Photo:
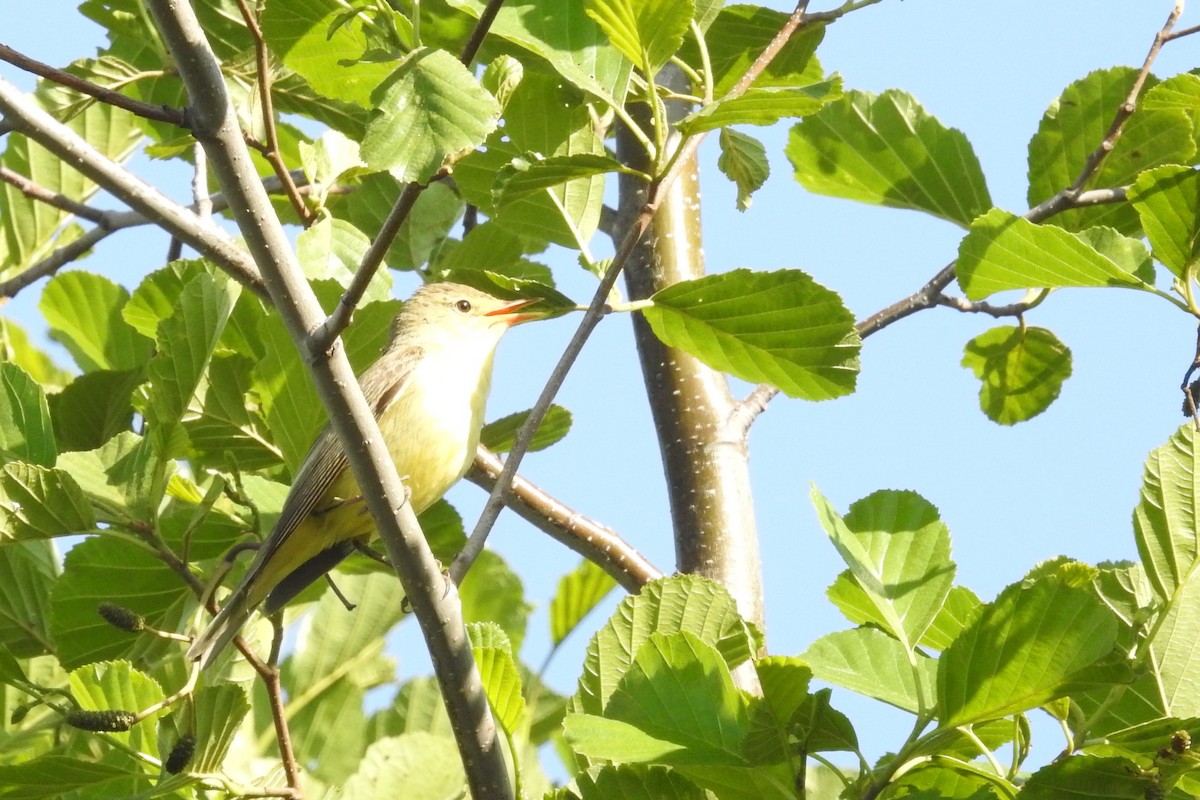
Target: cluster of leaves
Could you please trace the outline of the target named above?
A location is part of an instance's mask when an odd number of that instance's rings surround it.
[[[534,259],[551,244],[577,250],[583,267],[601,274],[589,246],[600,224],[606,180],[615,173],[651,184],[672,167],[674,140],[719,130],[720,164],[746,206],[768,175],[764,146],[738,127],[796,118],[787,151],[799,183],[812,192],[930,213],[965,227],[955,274],[971,302],[1006,291],[1115,286],[1150,292],[1199,317],[1193,294],[1199,225],[1200,76],[1147,81],[1138,109],[1087,186],[1118,189],[1117,202],[1030,220],[993,207],[971,145],[901,92],[848,92],[814,57],[825,28],[805,27],[748,89],[738,81],[787,19],[771,9],[699,0],[527,0],[503,5],[479,54],[479,76],[452,56],[484,8],[478,0],[426,0],[405,12],[393,3],[267,2],[261,30],[274,61],[270,88],[276,109],[325,128],[320,135],[274,120],[282,162],[305,170],[315,221],[296,237],[299,260],[326,308],[332,308],[407,182],[428,183],[386,256],[387,266],[437,279],[479,273],[553,286],[551,271]],[[931,505],[912,493],[876,493],[841,516],[815,495],[819,517],[848,567],[829,595],[857,628],[823,637],[799,657],[759,656],[761,641],[722,589],[692,576],[657,582],[625,601],[592,641],[576,696],[559,699],[519,664],[528,611],[520,583],[500,558],[486,553],[461,588],[477,661],[524,793],[550,789],[530,750],[556,740],[577,774],[557,798],[661,797],[788,798],[798,795],[988,797],[1053,796],[1065,786],[1092,797],[1195,792],[1190,745],[1200,711],[1186,665],[1197,636],[1195,435],[1186,427],[1152,457],[1134,524],[1143,563],[1093,567],[1066,560],[1040,565],[988,604],[954,583],[948,532]],[[64,373],[13,324],[4,322],[0,386],[0,683],[4,683],[0,785],[22,786],[29,797],[81,794],[194,797],[199,790],[252,791],[280,784],[269,704],[243,661],[229,657],[178,703],[161,702],[188,677],[179,642],[152,633],[193,630],[205,576],[234,545],[269,531],[293,471],[323,421],[323,410],[278,316],[207,262],[176,260],[128,291],[103,276],[67,271],[45,285],[40,310],[80,372]],[[311,610],[282,668],[286,718],[310,785],[341,785],[342,797],[447,796],[460,791],[463,775],[434,682],[420,678],[400,686],[394,704],[367,715],[364,694],[395,679],[382,642],[403,616],[399,586],[366,560],[350,562],[336,580],[357,605],[352,617],[323,585],[302,594],[288,619]],[[860,340],[839,296],[798,270],[740,270],[671,286],[641,311],[659,338],[734,376],[817,401],[852,392]],[[1077,179],[1138,75],[1112,68],[1074,82],[1048,111],[1030,145],[1030,205],[1044,204]],[[1069,353],[1051,332],[1021,323],[970,341],[964,361],[983,381],[983,411],[1007,425],[1044,411],[1071,370]],[[85,0],[80,9],[110,34],[101,55],[72,64],[74,74],[154,106],[185,106],[184,88],[138,0]],[[111,159],[123,160],[141,143],[155,157],[191,159],[190,134],[45,85],[38,100]],[[18,274],[84,234],[69,213],[5,187],[0,192],[2,275]],[[264,138],[254,42],[234,1],[196,4],[248,135]],[[859,752],[854,728],[810,682],[814,677],[910,711],[914,730],[894,754],[871,766]],[[27,138],[10,135],[2,165],[69,199],[84,201],[99,188]],[[377,354],[396,307],[387,271],[375,277],[343,341],[359,370]],[[551,612],[556,647],[612,586],[599,569],[585,564],[563,580]],[[1062,721],[1070,754],[1026,777],[1027,712],[1042,707]],[[436,555],[447,559],[462,544],[462,521],[443,503],[421,520]],[[622,164],[609,149],[617,124],[642,144],[645,163]],[[112,600],[138,614],[140,633],[117,632],[96,610]],[[569,414],[556,411],[538,444],[551,445],[567,431]],[[484,442],[506,448],[516,421],[505,420],[485,432]],[[815,768],[830,752],[857,755],[858,769]],[[664,68],[687,76],[695,95],[657,83]],[[484,217],[457,239],[452,231],[468,204]],[[59,567],[53,541],[81,535]],[[1169,290],[1156,286],[1156,259],[1175,280]],[[262,652],[271,638],[265,623],[249,637]],[[159,707],[129,728],[125,714]],[[690,110],[668,125],[674,100]]]
[[[1064,557],[1040,564],[988,603],[955,582],[949,532],[932,505],[913,492],[880,491],[858,502],[843,517],[814,489],[812,498],[822,525],[848,567],[827,590],[831,602],[857,627],[820,637],[801,656],[752,658],[755,634],[739,621],[724,595],[691,579],[676,579],[629,598],[592,641],[578,693],[571,699],[565,724],[567,742],[594,767],[559,798],[669,797],[790,798],[806,783],[806,760],[831,752],[853,753],[861,766],[854,770],[818,774],[807,796],[989,798],[1074,796],[1099,798],[1194,797],[1200,789],[1200,762],[1190,745],[1200,730],[1200,698],[1190,660],[1199,632],[1200,550],[1196,549],[1198,435],[1190,423],[1150,456],[1133,524],[1141,562],[1090,566]],[[913,730],[897,751],[869,765],[848,719],[829,705],[829,690],[810,690],[813,677],[897,707],[913,716]],[[1029,774],[1021,769],[1030,749],[1028,713],[1039,708],[1059,720],[1067,739],[1063,756]],[[755,696],[735,689],[730,672],[753,668],[762,691]],[[644,793],[614,788],[640,783],[652,787]],[[1012,759],[1002,767],[998,752],[1006,747]]]

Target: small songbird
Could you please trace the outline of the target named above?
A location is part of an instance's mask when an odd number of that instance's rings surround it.
[[[413,510],[419,513],[439,499],[468,469],[476,451],[490,384],[494,353],[504,332],[514,325],[546,315],[526,309],[535,300],[503,300],[471,287],[453,283],[435,283],[419,288],[393,321],[390,340],[380,357],[360,377],[360,386],[375,416],[399,475],[403,478]],[[255,608],[265,601],[264,611],[272,614],[348,555],[357,543],[369,540],[377,531],[332,425],[325,425],[301,463],[278,520],[239,585],[225,601],[220,612],[189,648],[187,658],[208,664],[235,637]]]

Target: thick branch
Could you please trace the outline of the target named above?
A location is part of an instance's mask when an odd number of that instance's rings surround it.
[[[329,417],[343,444],[351,468],[425,636],[463,760],[471,793],[476,799],[513,797],[504,758],[474,661],[456,592],[448,588],[423,536],[370,408],[366,403],[342,347],[334,346],[321,354],[306,353],[307,362]],[[194,133],[205,149],[248,245],[263,270],[268,289],[291,336],[304,353],[308,336],[325,318],[253,170],[218,63],[189,4],[180,0],[150,0],[149,6],[192,99]]]
[[[636,593],[645,583],[662,577],[662,573],[616,532],[574,511],[518,474],[505,498],[506,505],[524,519],[556,540],[599,566],[630,593]],[[466,477],[486,490],[491,490],[503,467],[501,460],[492,452],[481,446],[477,453],[473,468]]]

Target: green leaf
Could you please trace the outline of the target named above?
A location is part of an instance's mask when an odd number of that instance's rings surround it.
[[[737,185],[737,209],[744,212],[751,205],[751,195],[763,185],[769,175],[769,164],[767,159],[765,146],[757,139],[728,128],[723,128],[719,135],[719,140],[721,151],[717,164],[722,173]]]
[[[89,503],[70,473],[57,469],[49,469],[21,463],[12,463],[0,468],[0,543],[54,537],[85,532],[95,527],[95,521]]]
[[[1196,644],[1200,639],[1200,576],[1193,574],[1176,592],[1153,638],[1151,655],[1159,698],[1159,704],[1170,716],[1189,717],[1200,716],[1200,689],[1195,680],[1195,660]]]
[[[71,381],[71,375],[57,367],[48,355],[32,345],[25,330],[10,319],[0,317],[0,360],[14,364],[20,367],[47,390],[64,386]]]
[[[494,623],[472,623],[467,628],[472,645],[472,650],[489,703],[498,723],[511,737],[516,734],[525,713],[525,702],[522,692],[520,676],[513,654],[512,646],[503,630]]]
[[[158,559],[137,546],[115,538],[90,537],[72,548],[65,557],[63,573],[53,588],[49,626],[59,660],[68,669],[97,662],[122,658],[131,660],[158,657],[181,645],[150,635],[129,633],[116,629],[99,616],[97,609],[101,602],[116,603],[143,617],[148,625],[162,630],[177,631],[186,613],[193,611],[195,600],[187,585]]]
[[[1071,585],[1053,574],[1008,586],[944,652],[938,662],[939,717],[943,727],[957,726],[1000,717],[1038,707],[1090,681],[1089,669],[1112,652],[1117,636],[1117,622],[1112,613],[1090,589]],[[1101,670],[1096,683],[1112,684],[1114,675]]]
[[[966,345],[962,365],[970,369],[982,382],[980,393],[980,407],[990,420],[1005,425],[1011,425],[1031,419],[1046,410],[1059,395],[1062,385],[1071,374],[1071,352],[1050,330],[1037,327],[998,326],[971,340]]]
[[[643,644],[655,633],[667,634],[687,632],[718,649],[730,670],[749,659],[757,647],[754,633],[738,615],[736,604],[724,588],[709,580],[691,575],[679,575],[650,582],[637,594],[624,599],[606,624],[593,637],[589,644],[577,693],[572,699],[570,710],[591,714],[601,714],[621,678],[629,668]]]
[[[262,415],[271,433],[271,438],[292,470],[296,469],[327,419],[308,372],[301,361],[289,334],[277,317],[263,317],[259,327],[259,339],[266,345],[264,358],[254,367],[252,389],[261,402]],[[400,306],[394,301],[367,304],[356,309],[354,322],[341,338],[357,374],[361,372],[378,357],[386,341],[391,322]],[[317,287],[318,298],[335,303],[342,293],[336,284],[326,283]]]
[[[43,540],[6,544],[0,548],[0,651],[15,658],[30,658],[52,651],[47,625],[49,619],[50,593],[58,574],[57,555],[50,542]],[[13,676],[0,676],[0,682],[10,682]]]
[[[1128,66],[1095,71],[1068,86],[1047,110],[1029,146],[1029,179],[1028,202],[1032,208],[1075,182],[1091,152],[1103,141],[1120,106],[1125,102],[1138,71]],[[1181,110],[1150,110],[1142,108],[1131,117],[1095,175],[1088,183],[1089,187],[1116,187],[1132,183],[1140,172],[1163,164],[1187,164],[1195,153],[1192,121]],[[1071,231],[1098,225],[1110,226],[1125,234],[1136,235],[1139,227],[1136,212],[1126,204],[1110,204],[1091,208],[1071,210],[1055,215],[1053,223]],[[1157,82],[1151,75],[1143,90],[1151,90]]]
[[[444,737],[453,737],[453,732],[437,680],[432,676],[413,678],[401,686],[391,705],[377,712],[370,720],[371,731],[368,737],[373,741],[388,736],[419,732],[435,734]]]
[[[69,675],[70,691],[79,707],[85,710],[121,710],[139,712],[161,701],[164,696],[162,689],[152,678],[134,669],[127,660],[81,667]],[[134,726],[129,731],[106,734],[126,746],[156,758],[160,756],[155,731],[155,720],[164,714],[166,710],[159,710]]]
[[[898,796],[944,800],[958,799],[965,800],[1002,800],[1013,795],[1016,791],[1004,779],[996,776],[984,779],[974,772],[956,768],[950,761],[950,766],[925,766],[906,773],[893,783]],[[1002,784],[1009,791],[1003,792],[996,785]]]
[[[868,599],[875,608],[883,628],[897,638],[906,649],[913,650],[943,605],[953,581],[955,566],[950,558],[950,534],[934,506],[914,492],[879,491],[853,504],[844,521],[814,487],[811,495],[822,525]]]
[[[750,382],[769,382],[791,396],[820,401],[853,392],[858,366],[859,341],[852,314],[846,309],[839,296],[799,270],[780,270],[764,274],[741,269],[689,281],[682,281],[653,295],[653,305],[642,312],[658,338],[668,345],[686,351],[710,366]]]
[[[189,260],[183,259],[174,261],[161,269],[156,270],[145,276],[121,309],[122,318],[141,335],[152,340],[157,339],[159,323],[173,315],[185,286],[199,275],[207,271],[207,263],[202,259]]]
[[[324,217],[298,235],[296,241],[296,253],[306,277],[312,280],[332,280],[344,288],[348,287],[371,244],[370,239],[350,222],[330,217]],[[375,272],[364,295],[364,302],[386,301],[392,297],[391,274],[382,269]]]
[[[553,277],[549,267],[522,258],[528,246],[524,240],[500,223],[490,220],[472,228],[460,243],[444,242],[431,277],[437,280],[453,280],[465,273],[478,273],[483,264],[488,272],[533,280],[546,285],[553,286]]]
[[[813,674],[811,668],[799,659],[791,657],[771,656],[755,660],[754,665],[762,690],[761,697],[751,700],[748,731],[742,747],[743,754],[751,763],[760,764],[778,763],[789,758],[793,750],[790,739],[793,721],[810,697],[808,689]]]
[[[123,523],[150,523],[161,500],[161,487],[157,488],[155,479],[162,467],[150,448],[144,446],[142,438],[130,432],[122,432],[98,448],[85,452],[70,452],[59,455],[57,470],[70,476],[91,505],[88,520],[93,510],[97,521]]]
[[[563,3],[559,0],[527,0],[519,6],[503,5],[489,29],[489,34],[513,43],[547,61],[559,75],[574,87],[596,97],[610,105],[623,104],[629,78],[630,64],[609,42],[606,36],[586,13],[584,3]],[[485,6],[481,0],[447,0],[449,5],[478,19]]]
[[[507,105],[508,101],[516,90],[524,76],[524,67],[521,62],[509,55],[500,55],[490,61],[481,76],[481,85],[496,98],[502,109]]]
[[[82,370],[112,369],[116,370],[137,368],[146,363],[152,353],[152,342],[135,331],[122,317],[122,310],[129,297],[126,290],[104,277],[80,271],[59,273],[47,283],[38,306],[51,328],[51,336],[65,346]]]
[[[747,705],[733,685],[729,670],[718,651],[687,631],[671,634],[651,634],[614,690],[604,711],[605,718],[625,724],[663,744],[660,752],[647,760],[669,764],[704,763],[711,764],[744,765],[740,746],[748,728]],[[627,751],[621,742],[605,736],[592,736],[586,727],[577,727],[578,717],[568,714],[565,730],[568,741],[576,751],[590,757],[621,761],[645,760],[638,737],[630,739],[633,748]]]
[[[595,131],[582,96],[550,74],[528,70],[521,84],[510,100],[505,112],[505,125],[488,139],[484,148],[469,155],[455,166],[455,180],[465,199],[487,213],[508,230],[527,239],[552,242],[577,249],[580,241],[589,241],[597,228],[603,204],[605,174],[593,173],[514,200],[503,208],[494,207],[494,191],[497,175],[516,158],[535,152],[549,159],[592,159],[606,156],[605,145]],[[536,250],[541,246],[527,245],[526,252]]]
[[[196,693],[193,700],[196,748],[188,769],[194,772],[213,772],[220,769],[239,729],[242,721],[250,711],[250,704],[244,687],[232,683],[212,686],[205,686]]]
[[[575,776],[573,789],[559,790],[578,800],[706,800],[707,794],[676,771],[661,766],[637,764],[603,765]]]
[[[534,607],[526,601],[522,581],[501,556],[491,551],[481,553],[459,588],[464,618],[468,622],[495,622],[506,634],[511,643],[513,653],[519,654],[526,632],[529,616]]]
[[[353,774],[368,744],[363,703],[365,691],[394,678],[395,667],[384,653],[384,635],[399,621],[403,612],[403,591],[393,575],[379,573],[361,576],[339,575],[337,585],[357,606],[351,614],[333,592],[324,591],[314,614],[303,624],[295,653],[283,663],[284,684],[289,686],[288,717],[297,750],[318,764],[314,771],[322,780],[341,783]]]
[[[451,188],[440,182],[430,185],[421,193],[388,251],[385,261],[390,268],[400,270],[413,270],[427,263],[439,248],[462,213],[464,203]],[[377,236],[387,215],[402,191],[402,185],[387,173],[378,173],[365,178],[355,191],[339,203],[338,198],[331,198],[330,205],[341,216],[372,239]]]
[[[680,47],[694,13],[693,0],[584,0],[583,6],[586,12],[609,38],[612,44],[642,70],[643,74],[652,79],[657,72]]]
[[[269,3],[262,15],[263,35],[272,53],[283,60],[283,64],[306,79],[313,89],[327,97],[348,101],[370,109],[372,92],[387,77],[395,66],[389,61],[357,60],[370,46],[367,24],[359,15],[346,16],[344,6],[334,0],[295,0],[288,3]]]
[[[1200,173],[1193,169],[1179,166],[1165,166],[1148,170],[1139,175],[1128,193],[1128,198],[1137,212],[1143,229],[1153,249],[1154,256],[1166,266],[1176,277],[1185,278],[1200,256]]]
[[[20,793],[6,792],[6,796],[23,800],[37,800],[61,797],[75,789],[84,792],[79,796],[112,797],[113,790],[124,794],[129,787],[129,779],[139,775],[126,769],[101,762],[78,759],[60,755],[43,755],[24,763],[0,765],[0,786],[19,788]]]
[[[403,787],[404,796],[414,798],[450,798],[458,796],[463,790],[465,778],[454,739],[448,736],[437,736],[420,731],[382,739],[371,744],[356,771],[345,783],[341,796],[346,800],[375,800],[394,795],[398,787]]]
[[[282,464],[282,456],[271,440],[265,423],[252,396],[253,384],[253,359],[239,355],[213,355],[207,373],[207,385],[202,386],[183,424],[192,450],[190,459],[193,469],[208,467],[219,469],[227,469],[231,459],[243,472],[274,467]]]
[[[571,181],[614,172],[626,171],[621,163],[605,155],[584,153],[566,156],[543,158],[531,152],[514,159],[497,174],[493,191],[494,207],[498,210],[517,201]]]
[[[750,4],[733,4],[722,7],[705,34],[712,71],[714,97],[721,98],[738,82],[752,64],[773,40],[788,19],[788,13]],[[818,23],[806,25],[792,35],[754,83],[755,87],[782,86],[805,86],[820,81],[825,74],[814,54],[824,35],[826,25]],[[700,68],[702,61],[694,38],[688,36],[680,53],[688,64]]]
[[[41,387],[20,366],[7,362],[0,362],[0,456],[6,460],[17,460],[46,467],[53,466],[57,452],[54,433],[47,401]]]
[[[992,205],[981,168],[966,136],[956,129],[944,127],[937,119],[927,114],[914,98],[897,90],[889,90],[878,96],[855,90],[792,127],[786,151],[799,182],[811,192],[873,204],[923,211],[965,226]]]
[[[1099,234],[1073,234],[1051,225],[1038,225],[999,209],[994,209],[975,221],[961,243],[956,268],[959,282],[967,296],[974,300],[982,299],[996,292],[1011,289],[1078,287],[1115,287],[1151,290],[1154,278],[1152,265],[1143,247],[1117,234],[1110,234],[1101,239],[1096,238]],[[1098,250],[1096,243],[1105,246]],[[1138,257],[1139,251],[1147,257]]]
[[[507,452],[512,449],[517,433],[527,420],[530,412],[526,411],[512,414],[487,424],[483,428],[480,435],[480,443],[497,453]],[[564,438],[570,430],[572,419],[571,413],[566,409],[557,405],[552,405],[534,433],[528,448],[528,453],[546,449]]]
[[[584,559],[577,567],[559,580],[556,592],[551,600],[549,609],[551,642],[556,648],[610,592],[616,585],[616,581],[592,561]]]
[[[418,48],[405,57],[372,97],[378,109],[368,126],[361,150],[362,159],[373,169],[386,169],[400,181],[427,182],[444,165],[455,160],[463,151],[478,147],[496,126],[500,112],[499,104],[458,60],[445,51]]]
[[[822,108],[842,97],[841,79],[836,77],[801,86],[752,87],[737,97],[713,102],[681,119],[677,126],[686,136],[738,124],[769,126],[785,118],[807,117],[816,113]]]
[[[1145,464],[1140,498],[1133,515],[1134,534],[1140,558],[1155,592],[1164,600],[1170,599],[1196,570],[1200,557],[1200,544],[1195,533],[1200,525],[1200,514],[1197,507],[1200,496],[1200,455],[1197,451],[1195,427],[1189,422],[1179,427],[1167,443],[1151,452]]]
[[[1021,797],[1030,800],[1058,800],[1068,795],[1079,800],[1140,800],[1151,797],[1154,784],[1153,778],[1139,767],[1138,763],[1129,759],[1117,757],[1100,758],[1087,755],[1076,755],[1051,762],[1030,776],[1021,788]]]
[[[974,623],[982,609],[982,604],[978,597],[968,588],[960,586],[953,586],[950,591],[943,605],[920,641],[920,646],[943,652],[957,637],[961,632]]]
[[[936,661],[918,653],[914,655],[915,665],[910,665],[908,653],[900,642],[877,629],[865,627],[828,634],[816,640],[801,656],[817,678],[879,700],[914,714],[926,712],[932,707],[938,667]]]
[[[133,392],[143,379],[141,370],[116,371],[102,370],[79,375],[60,392],[48,398],[53,420],[55,436],[62,451],[94,450],[119,433],[131,430],[134,412],[132,401]]]
[[[185,286],[172,316],[158,326],[158,351],[147,368],[151,386],[149,403],[144,411],[148,428],[157,452],[166,457],[172,455],[174,435],[197,390],[241,288],[232,280],[214,278],[203,272]]]

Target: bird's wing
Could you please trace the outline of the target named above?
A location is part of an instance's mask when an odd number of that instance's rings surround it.
[[[263,544],[255,566],[266,564],[281,545],[314,510],[329,488],[347,466],[345,452],[332,425],[326,424],[301,463],[280,515],[268,538]],[[360,387],[377,420],[384,407],[397,395],[403,392],[412,375],[412,369],[421,356],[420,348],[410,347],[408,353],[389,353],[387,358],[381,357],[360,378]],[[256,570],[252,569],[246,580],[251,581]]]

